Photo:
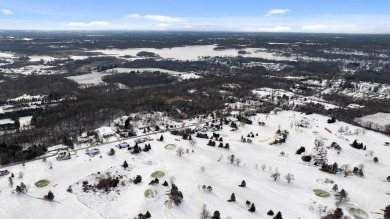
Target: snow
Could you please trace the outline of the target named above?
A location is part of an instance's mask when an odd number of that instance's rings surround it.
[[[37,95],[33,96],[25,94],[23,95],[22,96],[7,100],[10,101],[15,101],[28,100],[30,101],[34,99],[42,100],[45,96],[41,95]]]
[[[388,203],[388,183],[384,180],[388,174],[385,170],[390,168],[390,161],[387,157],[389,147],[384,147],[383,143],[390,140],[388,136],[372,131],[359,135],[359,141],[363,142],[379,159],[379,163],[375,164],[365,151],[352,148],[348,145],[358,136],[354,135],[343,135],[337,132],[340,125],[349,125],[342,122],[327,124],[327,117],[315,114],[307,115],[292,111],[282,111],[275,115],[259,114],[253,118],[254,125],[239,126],[239,130],[232,132],[226,125],[220,133],[223,137],[224,143],[230,143],[230,150],[207,146],[208,139],[196,138],[197,144],[194,148],[185,140],[176,141],[179,137],[164,133],[164,142],[151,141],[152,150],[133,156],[127,151],[114,148],[115,142],[98,146],[103,157],[96,156],[92,158],[80,151],[71,151],[72,160],[56,161],[54,157],[47,158],[46,162],[39,161],[28,162],[25,166],[17,165],[5,168],[16,174],[22,170],[25,176],[21,179],[14,177],[14,187],[22,181],[29,186],[28,196],[17,194],[9,187],[7,177],[0,178],[0,203],[2,207],[0,218],[72,218],[76,219],[91,218],[131,218],[148,210],[154,219],[171,218],[198,218],[202,205],[206,204],[209,211],[220,210],[222,218],[270,218],[265,214],[270,208],[275,212],[281,211],[285,218],[320,218],[318,211],[319,206],[328,206],[328,209],[334,209],[334,194],[331,190],[333,184],[325,183],[327,178],[333,180],[348,192],[350,199],[349,204],[344,206],[344,214],[348,215],[348,206],[361,208],[372,218],[378,218],[373,212],[380,212]],[[365,177],[334,175],[325,173],[312,164],[304,163],[295,152],[300,146],[306,147],[307,155],[314,146],[314,141],[318,136],[325,139],[325,146],[329,146],[332,142],[337,142],[343,149],[339,156],[336,151],[328,149],[329,163],[348,164],[352,167],[365,164]],[[134,185],[125,180],[125,185],[118,188],[119,194],[115,195],[96,194],[82,194],[75,184],[85,179],[92,181],[91,174],[102,173],[109,171],[123,173],[122,165],[125,159],[129,165],[128,177],[142,176],[143,180],[140,184]],[[164,205],[165,193],[169,188],[160,185],[165,179],[169,181],[169,176],[175,176],[177,186],[184,196],[183,203],[170,209]],[[279,126],[290,133],[285,144],[275,145],[269,144]],[[175,152],[163,148],[168,144],[175,144],[182,148],[196,151],[178,157]],[[157,170],[166,172],[166,176],[160,179],[160,184],[152,186],[147,184],[153,179],[150,175]],[[242,135],[246,136],[251,131],[258,134],[251,144],[239,141]],[[243,160],[240,166],[232,165],[225,159],[232,154]],[[321,189],[331,193],[331,197],[321,198],[314,195],[312,189]],[[42,198],[50,190],[54,193],[56,203],[33,198]],[[158,193],[157,197],[150,199],[143,197],[146,189],[155,189]],[[49,179],[51,184],[42,188],[36,188],[33,183],[42,179]],[[245,205],[246,199],[256,204],[256,213],[249,213]],[[269,177],[276,167],[281,174],[281,180],[275,182]],[[288,184],[283,177],[288,173],[295,174],[295,182]],[[303,120],[310,123],[309,128],[301,128],[293,125]],[[209,193],[198,189],[199,185],[213,186],[213,191]],[[109,133],[113,132],[109,126],[98,129],[99,133]],[[232,192],[236,194],[237,202],[227,202]],[[113,157],[105,155],[112,147],[117,151]],[[65,192],[69,185],[74,185],[75,193]],[[242,188],[237,186],[242,180],[246,181],[248,187]],[[257,125],[257,121],[264,121],[266,126]],[[159,138],[160,134],[149,136],[155,139]],[[54,169],[49,169],[48,161],[52,163]],[[267,165],[264,171],[260,168],[263,163]],[[289,156],[280,156],[281,151],[285,152]],[[218,162],[219,155],[223,155],[222,161]],[[201,172],[201,166],[205,166],[205,171]],[[323,128],[328,128],[332,133],[328,132]],[[259,168],[254,168],[257,163]]]
[[[11,119],[0,119],[0,125],[7,124],[12,124],[15,122]]]
[[[31,123],[32,116],[27,116],[23,117],[19,117],[20,127],[22,128],[24,126],[29,126]]]
[[[61,71],[55,70],[50,70],[56,66],[40,65],[30,65],[19,68],[11,68],[3,69],[3,72],[6,73],[12,73],[28,75],[33,74],[31,73],[38,74],[49,74],[62,73]]]
[[[190,73],[188,74],[184,74],[179,77],[183,80],[198,79],[202,78],[202,76],[197,75],[194,73]]]
[[[104,84],[103,80],[102,82],[102,77],[107,75],[111,75],[109,73],[93,72],[91,73],[76,76],[72,76],[68,77],[67,78],[76,82],[79,84],[92,84],[96,85],[100,84]]]
[[[44,60],[44,62],[53,61],[57,59],[51,56],[43,55],[33,55],[28,57],[31,59],[28,61],[35,62],[39,61]]]
[[[172,74],[170,75],[175,75],[190,74],[187,72],[181,72],[164,69],[158,68],[116,68],[109,70],[108,70],[104,72],[111,73],[128,73],[133,71],[136,72],[153,72],[158,71],[163,73]]]
[[[240,54],[240,56],[247,57],[254,57],[267,59],[274,60],[287,60],[291,61],[296,59],[291,57],[276,56],[272,53],[266,51],[262,48],[256,48],[236,49],[232,49],[214,50],[218,45],[198,45],[196,46],[188,46],[168,48],[159,49],[153,48],[142,48],[120,49],[113,49],[95,50],[89,52],[99,52],[104,54],[118,57],[127,56],[132,56],[136,57],[138,52],[143,51],[152,52],[160,56],[165,59],[188,60],[196,60],[201,57],[210,56],[210,57],[223,56],[239,56],[238,51],[246,51],[246,54]]]
[[[0,58],[5,58],[10,59],[11,58],[15,58],[14,54],[5,52],[0,52]]]
[[[355,119],[355,121],[364,126],[370,126],[375,129],[384,131],[386,126],[389,125],[390,125],[390,113],[380,113],[382,112],[370,115]]]

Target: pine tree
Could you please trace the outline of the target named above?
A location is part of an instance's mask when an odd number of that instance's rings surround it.
[[[333,216],[337,219],[341,219],[343,216],[343,210],[341,208],[337,208],[334,212]]]
[[[385,208],[384,213],[384,219],[390,219],[390,205],[389,205]]]
[[[235,202],[236,200],[235,194],[233,192],[231,195],[231,198],[227,201],[231,202]]]
[[[267,215],[272,216],[274,215],[274,212],[271,210],[270,209],[267,213]]]
[[[244,179],[239,186],[242,187],[246,187],[246,183]]]
[[[145,215],[147,217],[145,218],[150,218],[151,216],[150,212],[148,210]]]
[[[279,211],[275,216],[273,219],[283,219],[282,216],[281,212]]]
[[[49,190],[47,197],[48,200],[53,200],[54,198],[54,194],[50,191]]]
[[[129,167],[128,166],[128,164],[125,160],[122,166],[125,168]]]
[[[161,185],[165,186],[169,186],[168,185],[167,181],[163,181],[165,182]]]
[[[164,139],[163,135],[160,136],[160,141],[163,141]]]
[[[333,191],[337,192],[338,190],[338,186],[339,185],[335,184],[332,189]]]
[[[251,206],[248,210],[248,211],[253,213],[254,212],[256,211],[255,205],[253,202]]]
[[[220,212],[216,210],[215,212],[214,210],[213,217],[212,215],[211,219],[220,219]]]

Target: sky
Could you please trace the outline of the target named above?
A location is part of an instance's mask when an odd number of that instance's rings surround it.
[[[204,31],[239,31],[262,32],[307,32],[330,33],[390,33],[390,0],[384,0],[0,0],[0,29],[7,30],[171,30]]]

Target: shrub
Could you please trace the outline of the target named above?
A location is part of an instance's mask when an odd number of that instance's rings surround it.
[[[302,156],[301,159],[306,162],[310,162],[312,158],[312,157],[308,155],[306,156]]]
[[[305,152],[305,147],[301,147],[297,150],[296,154],[300,155],[301,154],[304,152]]]

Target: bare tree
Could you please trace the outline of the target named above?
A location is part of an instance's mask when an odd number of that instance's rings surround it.
[[[275,179],[273,180],[276,181],[280,178],[280,173],[279,173],[276,171],[275,173],[271,174],[271,178]]]
[[[201,171],[204,172],[205,172],[205,167],[203,166],[201,166]]]
[[[227,158],[231,164],[233,164],[235,160],[235,157],[233,153],[230,157],[229,155],[228,158]]]
[[[346,177],[348,172],[350,168],[349,164],[345,164],[341,166],[340,168],[340,170],[341,168],[344,173],[345,178]]]
[[[184,149],[181,147],[179,147],[176,152],[179,157],[181,157],[184,153]]]
[[[24,174],[21,170],[18,174],[18,178],[23,178]]]
[[[235,161],[236,165],[239,166],[242,160],[240,158],[236,158]]]
[[[263,171],[265,170],[266,166],[267,165],[263,163],[261,167]]]
[[[203,219],[209,219],[210,217],[210,213],[207,209],[206,204],[203,204],[202,206],[202,210],[200,214],[200,218]]]
[[[169,179],[171,186],[173,183],[174,185],[176,180],[175,176],[170,176]]]
[[[218,160],[219,163],[222,159],[223,157],[223,155],[220,155],[219,159]]]
[[[190,142],[190,145],[194,147],[195,145],[196,147],[197,141],[194,139],[196,138],[192,138],[189,142]]]
[[[285,177],[285,178],[288,182],[289,183],[294,180],[295,180],[294,175],[290,173],[288,173]]]

